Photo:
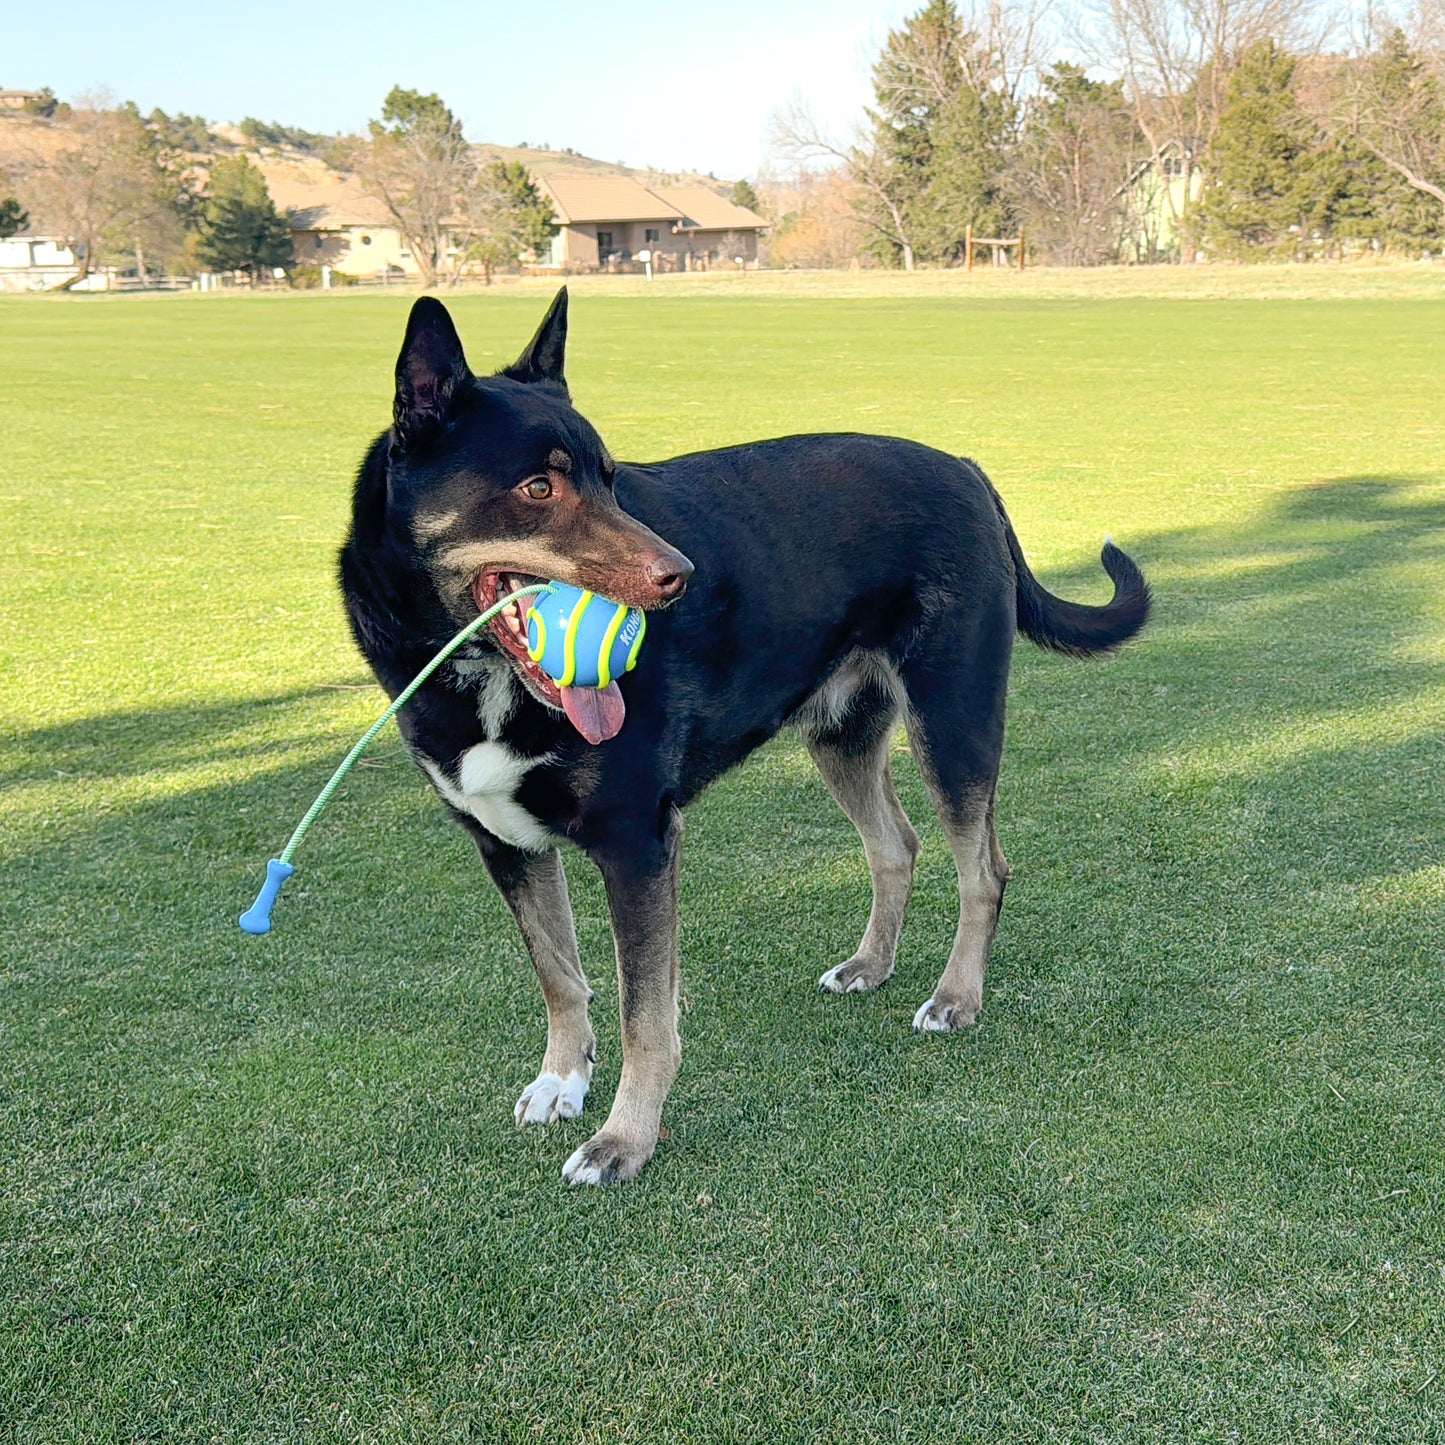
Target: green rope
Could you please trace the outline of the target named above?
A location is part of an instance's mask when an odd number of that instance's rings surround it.
[[[279,859],[282,864],[290,865],[293,854],[312,823],[329,801],[339,785],[368,744],[424,683],[462,644],[519,597],[553,590],[545,582],[517,589],[472,620],[447,643],[395,699],[381,716],[358,741],[332,775],[296,828]]]

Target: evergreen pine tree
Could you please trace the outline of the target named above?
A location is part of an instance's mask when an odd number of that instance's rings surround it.
[[[204,266],[217,271],[243,270],[255,278],[265,269],[290,265],[295,257],[288,222],[276,210],[261,172],[242,155],[217,160],[210,173],[209,194],[201,210],[195,254]]]
[[[482,181],[497,192],[512,217],[512,231],[519,251],[540,253],[549,249],[551,240],[557,231],[552,205],[543,198],[526,166],[520,162],[505,162],[497,161],[483,168]]]
[[[1344,233],[1403,251],[1438,250],[1445,239],[1445,78],[1433,71],[1399,27],[1391,27],[1373,52],[1361,60],[1347,77],[1346,120],[1341,145],[1350,176]]]
[[[917,258],[949,263],[962,253],[967,227],[990,235],[1013,229],[1005,179],[1008,143],[1014,117],[1011,102],[984,79],[992,72],[991,58],[974,35],[966,30],[953,0],[930,0],[890,35],[872,73],[877,107],[872,113],[875,149],[889,182],[890,196],[904,216],[906,230]],[[895,260],[898,247],[881,239],[887,228],[878,226],[882,259]]]
[[[1216,255],[1253,260],[1269,255],[1306,257],[1316,236],[1327,234],[1345,184],[1343,161],[1314,121],[1302,111],[1291,88],[1296,63],[1270,39],[1250,47],[1229,81],[1218,128],[1210,147],[1198,221],[1203,244]]]
[[[933,170],[935,125],[963,78],[957,50],[963,30],[953,0],[928,0],[921,10],[906,18],[899,30],[891,31],[872,72],[877,109],[871,110],[877,171],[886,177],[889,198],[902,217],[917,259],[931,258],[938,250],[937,224],[925,197]],[[902,251],[879,216],[873,248],[880,259],[896,265]],[[914,234],[921,225],[925,234]]]
[[[745,178],[739,180],[734,184],[731,195],[732,203],[757,213],[761,203],[753,186]]]
[[[1004,96],[962,82],[939,114],[932,133],[932,149],[926,185],[915,206],[915,229],[922,253],[938,262],[955,263],[962,256],[969,227],[979,236],[1013,235],[1017,224],[1009,198],[1005,174],[1012,109]]]

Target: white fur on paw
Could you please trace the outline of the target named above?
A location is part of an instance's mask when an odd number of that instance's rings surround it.
[[[867,991],[872,986],[866,974],[860,972],[850,980],[844,981],[843,974],[853,960],[849,960],[824,973],[819,980],[819,989],[834,993],[853,993]]]
[[[586,1147],[585,1145],[575,1151],[564,1164],[562,1170],[562,1177],[565,1183],[572,1186],[599,1186],[605,1183],[600,1165],[596,1161],[585,1159]]]
[[[629,1147],[625,1141],[609,1136],[604,1130],[575,1151],[563,1165],[562,1176],[565,1183],[572,1186],[608,1186],[635,1179],[651,1157],[652,1150]]]
[[[930,998],[920,1008],[915,1015],[913,1025],[914,1031],[949,1032],[966,1027],[972,1023],[975,1019],[963,1015],[957,1005],[946,1008],[940,1012],[936,1011],[935,999]]]
[[[560,1119],[573,1119],[581,1113],[590,1082],[581,1072],[573,1071],[565,1079],[551,1072],[542,1072],[523,1092],[514,1108],[514,1116],[518,1127],[537,1124],[546,1125]]]
[[[914,1031],[934,1031],[945,1032],[950,1030],[950,1025],[933,1013],[934,1001],[931,997],[920,1008],[915,1015],[913,1022]]]

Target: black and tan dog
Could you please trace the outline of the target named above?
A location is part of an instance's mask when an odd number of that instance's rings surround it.
[[[707,785],[788,724],[797,725],[828,787],[861,834],[872,880],[872,912],[856,955],[822,975],[821,987],[841,994],[874,988],[890,977],[919,844],[889,778],[889,742],[901,719],[955,854],[961,902],[957,934],[941,977],[912,1020],[917,1030],[955,1030],[975,1021],[1008,870],[992,824],[1014,632],[1074,656],[1106,652],[1138,632],[1149,613],[1148,589],[1132,560],[1106,542],[1101,560],[1116,589],[1107,607],[1072,605],[1045,592],[1031,575],[997,493],[976,465],[907,441],[864,435],[795,436],[640,465],[615,464],[595,429],[573,408],[564,378],[565,290],[518,361],[493,377],[473,377],[445,307],[426,297],[414,305],[397,367],[394,426],[374,443],[360,471],[340,572],[355,639],[384,687],[393,697],[464,622],[513,588],[551,577],[655,612],[637,669],[605,692],[566,699],[527,657],[518,603],[407,704],[399,719],[407,747],[478,846],[528,945],[548,1008],[548,1041],[541,1071],[515,1105],[520,1125],[573,1117],[582,1109],[595,1061],[589,999],[557,846],[571,841],[593,859],[605,881],[619,968],[623,1064],[609,1119],[563,1166],[567,1182],[599,1184],[635,1177],[655,1151],[664,1102],[679,1067],[677,906],[681,810]]]

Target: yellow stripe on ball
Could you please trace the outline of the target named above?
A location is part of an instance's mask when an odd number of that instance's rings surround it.
[[[630,610],[626,604],[617,604],[615,612],[602,641],[599,659],[599,677],[598,688],[605,689],[611,681],[610,663],[613,646]]]
[[[646,633],[647,627],[646,612],[639,612],[640,624],[638,634],[630,650],[624,671],[631,671],[635,665]]]
[[[592,591],[584,591],[567,622],[564,637],[564,670],[562,678],[558,680],[561,687],[571,686],[575,680],[577,669],[576,647],[578,634],[583,617],[594,598]]]

